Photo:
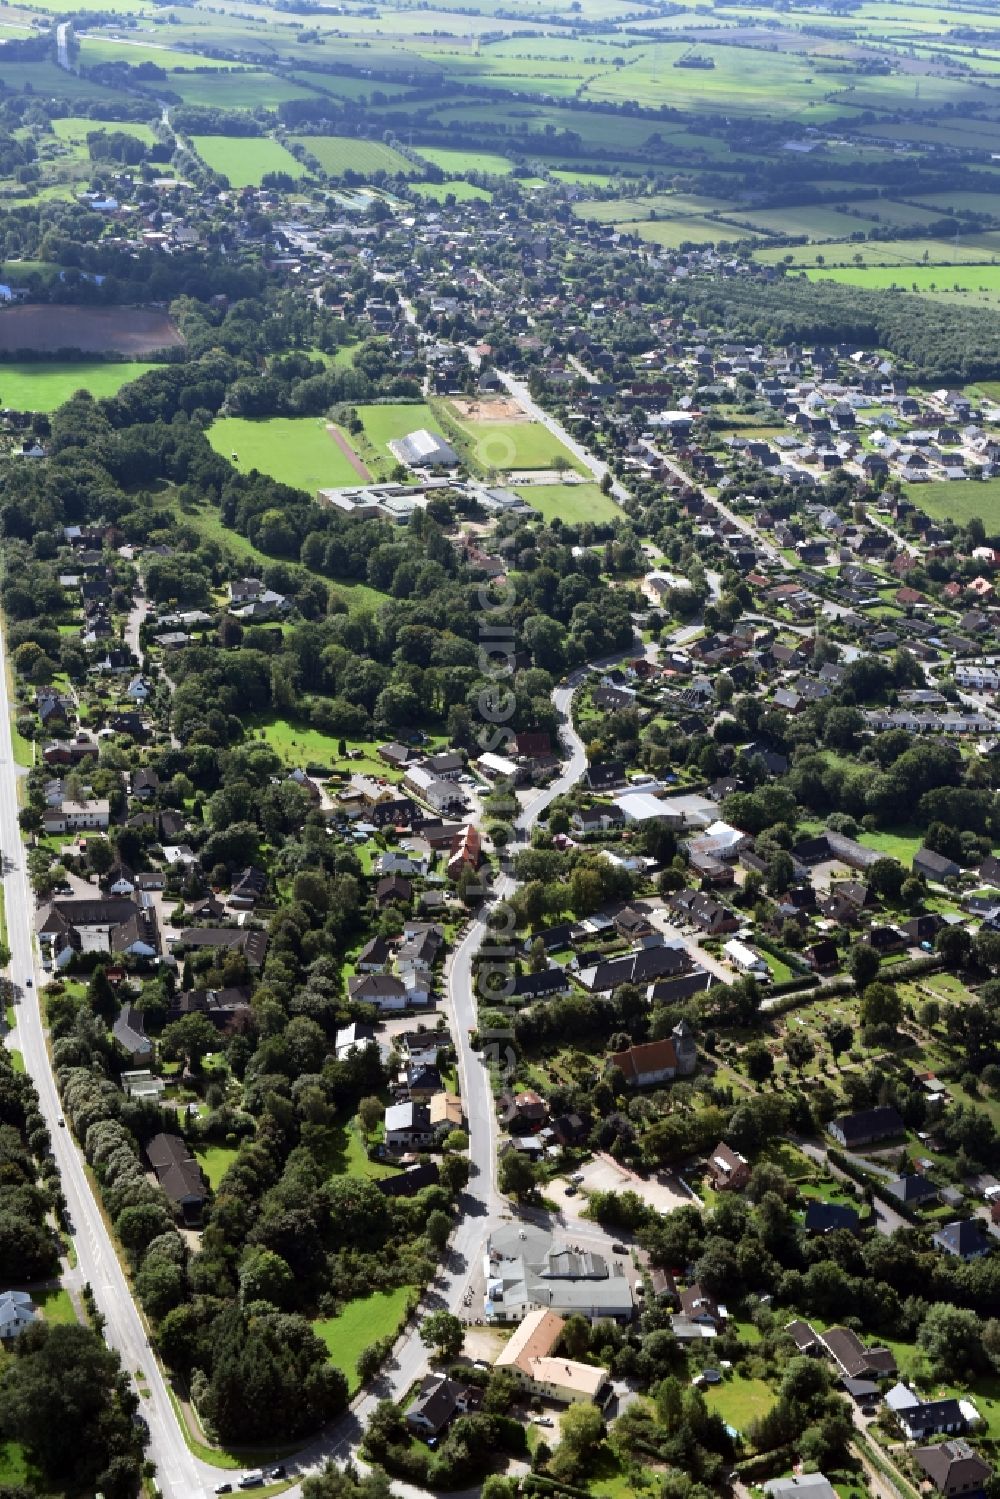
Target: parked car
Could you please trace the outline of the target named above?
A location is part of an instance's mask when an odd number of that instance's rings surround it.
[[[228,1482],[223,1482],[216,1485],[213,1492],[217,1495],[232,1493],[233,1491],[232,1484]]]
[[[565,1190],[565,1196],[577,1196],[578,1188],[572,1185],[568,1185]]]
[[[283,1464],[279,1464],[271,1470],[270,1475],[271,1481],[278,1481],[287,1478],[287,1467]]]
[[[585,1178],[583,1172],[577,1172],[570,1176],[569,1181],[578,1185],[583,1183]]]
[[[263,1471],[259,1470],[252,1470],[244,1475],[239,1482],[240,1489],[249,1489],[263,1486],[265,1482],[265,1477]]]

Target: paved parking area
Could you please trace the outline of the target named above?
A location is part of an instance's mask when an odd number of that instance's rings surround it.
[[[634,1176],[611,1161],[603,1158],[595,1158],[579,1169],[584,1179],[580,1187],[581,1194],[587,1192],[616,1192],[633,1191],[649,1206],[660,1212],[671,1212],[677,1208],[697,1201],[673,1175],[664,1172],[644,1179]],[[578,1201],[571,1197],[570,1202]]]

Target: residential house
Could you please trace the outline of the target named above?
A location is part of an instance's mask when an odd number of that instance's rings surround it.
[[[0,1293],[0,1341],[9,1342],[33,1325],[38,1319],[38,1314],[30,1295],[26,1292],[15,1290],[6,1290]]]
[[[929,1401],[920,1401],[897,1410],[895,1414],[908,1439],[916,1441],[927,1441],[930,1437],[941,1434],[960,1435],[967,1431],[968,1423],[957,1398],[943,1398]]]
[[[372,1004],[380,1011],[405,1009],[408,1002],[407,991],[402,979],[390,974],[373,973],[351,976],[348,980],[348,995],[351,1000]]]
[[[411,1100],[388,1106],[385,1115],[384,1137],[386,1149],[395,1152],[405,1152],[429,1147],[435,1143],[436,1129],[431,1124],[429,1107],[426,1102]]]
[[[440,1374],[430,1374],[423,1379],[412,1403],[406,1412],[405,1421],[411,1431],[425,1437],[438,1437],[454,1417],[478,1408],[482,1399],[482,1391]]]
[[[859,1225],[859,1213],[851,1206],[813,1200],[807,1204],[804,1223],[806,1233],[810,1236],[824,1236],[829,1233],[838,1231],[857,1232]]]
[[[764,1482],[761,1486],[763,1490],[772,1499],[836,1499],[837,1491],[826,1477],[821,1472],[794,1474],[786,1478],[778,1478]]]
[[[708,1159],[708,1168],[711,1184],[714,1190],[727,1190],[742,1191],[749,1182],[751,1171],[750,1164],[742,1155],[724,1142],[720,1142]]]
[[[914,1460],[927,1475],[937,1492],[950,1499],[981,1494],[993,1478],[993,1469],[963,1437],[941,1443],[917,1448],[913,1454]]]
[[[996,1243],[986,1236],[981,1222],[977,1219],[955,1221],[944,1226],[932,1236],[932,1243],[942,1252],[967,1262],[981,1258],[991,1252]]]
[[[187,1224],[195,1224],[200,1220],[206,1196],[201,1170],[183,1139],[176,1135],[161,1133],[152,1137],[146,1147],[145,1153],[163,1191]]]
[[[113,1037],[134,1066],[143,1066],[151,1061],[153,1053],[152,1043],[144,1032],[143,1014],[130,1003],[124,1003],[112,1028]]]
[[[896,1373],[896,1363],[891,1351],[885,1348],[866,1349],[854,1331],[841,1327],[834,1327],[817,1334],[819,1342],[837,1366],[844,1377],[853,1378],[890,1375]]]
[[[885,1190],[906,1207],[917,1208],[938,1202],[940,1195],[938,1187],[925,1175],[918,1173],[909,1173],[885,1183]]]

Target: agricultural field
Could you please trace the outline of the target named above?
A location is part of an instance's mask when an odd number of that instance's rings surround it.
[[[271,139],[200,135],[192,137],[192,143],[197,153],[210,169],[227,178],[231,187],[238,189],[250,186],[259,186],[265,175],[281,172],[297,179],[305,175],[305,169],[282,144]]]
[[[832,280],[871,289],[893,289],[933,296],[957,293],[984,294],[983,299],[992,302],[1000,301],[1000,264],[959,266],[917,265],[904,267],[852,266],[813,269],[805,272],[811,281]]]
[[[379,141],[368,141],[346,136],[317,136],[292,137],[319,161],[324,172],[331,178],[343,178],[348,171],[370,178],[380,171],[390,175],[402,174],[409,176],[417,176],[417,168],[399,152]]]
[[[208,430],[209,441],[218,453],[230,460],[243,473],[256,469],[279,481],[303,490],[314,497],[318,489],[358,482],[360,475],[329,430],[326,421],[310,417],[257,420],[229,417],[217,420]]]
[[[453,178],[440,183],[428,182],[415,183],[415,190],[422,196],[438,203],[444,203],[449,197],[457,203],[472,201],[492,201],[492,192],[459,178]]]
[[[44,353],[53,353],[73,349],[96,354],[114,352],[129,355],[147,354],[183,344],[183,338],[167,313],[131,307],[95,308],[22,304],[4,309],[0,316],[0,352],[15,354],[28,350]]]
[[[250,109],[257,107],[274,110],[283,103],[298,99],[315,98],[313,91],[291,80],[267,72],[245,68],[222,71],[218,73],[193,73],[171,72],[166,86],[186,104],[227,109]]]
[[[51,127],[56,138],[64,143],[85,146],[87,135],[100,130],[131,135],[143,141],[147,145],[152,145],[156,139],[151,126],[141,122],[127,121],[97,120],[88,117],[68,116],[51,120]]]
[[[416,149],[422,159],[439,168],[450,176],[463,176],[473,172],[489,175],[509,175],[513,169],[511,161],[499,154],[482,151],[466,151],[448,148],[425,147],[421,146]]]
[[[988,528],[996,529],[1000,524],[1000,480],[980,481],[946,481],[922,483],[908,487],[909,495],[927,514],[936,519],[949,519],[960,525],[974,518],[982,519]]]
[[[686,245],[716,245],[722,242],[734,243],[751,235],[752,231],[714,220],[693,216],[673,219],[644,220],[617,223],[616,227],[623,233],[632,234],[643,240],[666,249],[677,249]]]
[[[115,395],[124,386],[159,366],[148,362],[117,362],[82,361],[0,364],[0,406],[22,411],[50,412],[55,410],[79,390],[86,390],[97,399]]]
[[[975,240],[910,239],[831,243],[816,245],[770,247],[753,251],[753,259],[765,265],[786,263],[790,266],[844,266],[861,265],[913,267],[925,265],[938,266],[1000,264],[996,250],[979,243],[987,237],[981,234]]]

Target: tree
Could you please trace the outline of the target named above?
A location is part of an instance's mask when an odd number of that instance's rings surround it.
[[[383,1119],[385,1111],[383,1104],[378,1097],[372,1095],[361,1099],[358,1108],[358,1116],[365,1134],[369,1135],[374,1132]]]
[[[205,1014],[193,1012],[167,1026],[163,1032],[160,1043],[160,1054],[167,1060],[185,1059],[186,1065],[192,1073],[199,1073],[203,1057],[219,1047],[219,1036],[215,1027]]]
[[[447,1213],[440,1210],[434,1210],[429,1214],[425,1226],[425,1234],[430,1244],[439,1251],[444,1250],[450,1236],[452,1226],[452,1222]]]
[[[88,988],[88,1001],[91,1011],[109,1024],[117,1017],[119,1007],[115,995],[104,968],[100,965],[94,969]]]
[[[498,1172],[498,1183],[501,1191],[517,1197],[527,1196],[534,1188],[537,1181],[537,1171],[534,1163],[516,1149],[510,1149],[500,1157]]]
[[[938,933],[935,942],[936,950],[941,956],[946,966],[950,968],[960,968],[966,964],[972,951],[973,940],[970,934],[961,926],[943,927]]]
[[[761,1042],[752,1042],[744,1050],[743,1059],[747,1074],[755,1083],[762,1083],[773,1075],[774,1069],[774,1059],[767,1047]]]
[[[951,1382],[964,1381],[982,1371],[985,1361],[983,1350],[982,1319],[976,1312],[944,1302],[938,1302],[929,1307],[917,1336],[918,1345],[926,1354],[936,1377]]]
[[[589,1351],[591,1339],[591,1329],[588,1320],[577,1312],[567,1318],[563,1326],[561,1341],[563,1350],[570,1359],[580,1359]]]
[[[438,1310],[429,1314],[423,1319],[419,1331],[421,1341],[428,1347],[433,1349],[435,1356],[445,1361],[454,1359],[460,1354],[464,1341],[464,1328],[460,1318],[445,1310]]]
[[[905,871],[898,861],[889,857],[880,857],[867,872],[867,882],[876,893],[889,900],[894,901],[900,897],[906,877]]]
[[[45,1477],[47,1489],[63,1492],[104,1492],[108,1499],[124,1499],[137,1491],[141,1453],[137,1433],[130,1419],[135,1403],[123,1380],[119,1359],[93,1330],[77,1325],[53,1325],[42,1322],[30,1327],[23,1336],[18,1356],[9,1362],[0,1376],[0,1427],[6,1439],[22,1443]]]
[[[879,972],[880,962],[878,953],[868,945],[856,943],[851,948],[848,967],[852,978],[857,988],[861,991],[873,982]]]
[[[839,1063],[839,1056],[851,1047],[853,1040],[853,1030],[850,1024],[845,1020],[834,1017],[828,1021],[825,1027],[826,1039],[834,1058]]]
[[[902,1013],[902,1003],[896,989],[890,983],[870,983],[861,994],[860,1016],[863,1026],[898,1026]]]
[[[768,893],[774,896],[781,894],[788,889],[794,880],[794,866],[790,853],[780,848],[773,855],[768,863],[766,877],[766,886]]]
[[[551,1466],[553,1472],[558,1478],[571,1479],[582,1474],[595,1455],[604,1435],[603,1417],[597,1407],[588,1403],[579,1403],[570,1406],[560,1419],[560,1442]]]
[[[279,1308],[284,1308],[290,1305],[294,1299],[295,1279],[287,1262],[282,1256],[268,1249],[256,1249],[249,1252],[243,1261],[239,1271],[240,1297],[245,1306],[257,1302],[268,1302]]]

